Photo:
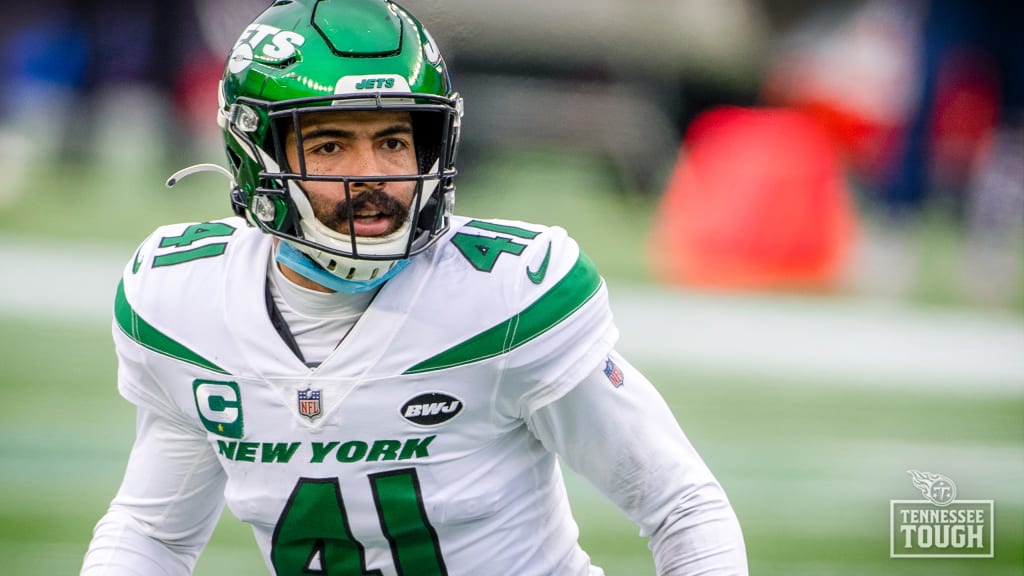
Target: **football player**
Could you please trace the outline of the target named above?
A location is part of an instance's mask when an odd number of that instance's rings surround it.
[[[586,477],[648,536],[658,574],[747,574],[744,544],[736,517],[724,493],[651,383],[613,349],[617,338],[605,285],[592,263],[562,228],[453,216],[455,164],[463,109],[437,46],[422,25],[403,8],[385,0],[277,0],[244,31],[230,54],[219,90],[219,112],[229,167],[194,166],[171,179],[205,168],[229,174],[235,218],[160,227],[138,248],[117,289],[113,325],[120,393],[138,407],[136,438],[121,488],[95,530],[82,575],[190,574],[225,505],[252,528],[269,571],[277,576],[602,575],[581,547],[560,471],[559,460]]]

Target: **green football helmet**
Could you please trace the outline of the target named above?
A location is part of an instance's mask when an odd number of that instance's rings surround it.
[[[277,0],[247,27],[233,48],[220,86],[218,122],[221,128],[234,183],[231,199],[235,212],[265,232],[278,237],[336,277],[356,283],[374,282],[400,270],[410,257],[427,249],[449,228],[454,202],[455,160],[462,114],[462,98],[453,91],[443,57],[426,29],[405,9],[387,0]],[[305,115],[329,111],[398,111],[411,113],[419,173],[399,176],[366,177],[307,175],[299,141],[299,166],[289,166],[283,146],[287,132],[299,133]],[[351,182],[415,181],[415,192],[406,222],[396,231],[381,237],[356,237],[355,232],[341,233],[319,222],[301,185],[302,180],[337,181],[351,201]]]

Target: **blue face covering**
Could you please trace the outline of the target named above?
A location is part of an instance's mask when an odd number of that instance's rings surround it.
[[[404,269],[410,263],[409,259],[397,260],[390,270],[378,277],[368,281],[356,281],[346,280],[332,274],[317,264],[310,258],[286,242],[282,241],[278,243],[277,253],[275,258],[277,262],[284,265],[304,277],[334,291],[347,294],[359,294],[375,289]]]

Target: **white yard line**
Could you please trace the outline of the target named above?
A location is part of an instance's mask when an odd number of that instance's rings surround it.
[[[822,383],[853,381],[887,387],[894,381],[923,388],[998,393],[1024,394],[1024,318],[990,312],[922,309],[891,302],[854,301],[781,295],[727,295],[697,294],[658,286],[611,285],[612,306],[622,335],[618,349],[638,363],[665,363],[706,368],[725,368],[769,376],[793,374],[822,379]],[[109,322],[114,291],[123,267],[131,259],[134,246],[74,243],[0,234],[0,268],[3,280],[0,292],[0,314],[47,321]]]
[[[0,314],[37,320],[44,322],[57,320],[66,321],[110,321],[114,295],[123,267],[132,257],[135,247],[104,244],[74,243],[6,235],[0,235],[0,301]]]
[[[890,386],[895,381],[919,384],[922,388],[1024,394],[1024,319],[1007,314],[965,310],[930,309],[893,302],[772,295],[698,294],[655,287],[630,287],[620,290],[612,285],[611,302],[622,337],[619,349],[636,360],[702,367],[721,368],[768,376],[797,374],[832,381],[856,381],[860,385]]]

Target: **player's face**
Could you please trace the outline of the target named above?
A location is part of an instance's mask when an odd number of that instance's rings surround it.
[[[329,112],[306,115],[301,118],[301,144],[307,174],[313,176],[394,176],[418,173],[411,118],[408,112],[354,112]],[[383,182],[350,181],[351,203],[346,202],[344,182],[305,180],[300,183],[308,196],[316,217],[328,227],[347,235],[350,231],[349,215],[351,211],[354,234],[358,236],[380,236],[390,234],[399,228],[407,218],[417,183],[411,181]],[[289,165],[296,171],[300,170],[299,141],[293,130],[287,137],[285,145]]]

